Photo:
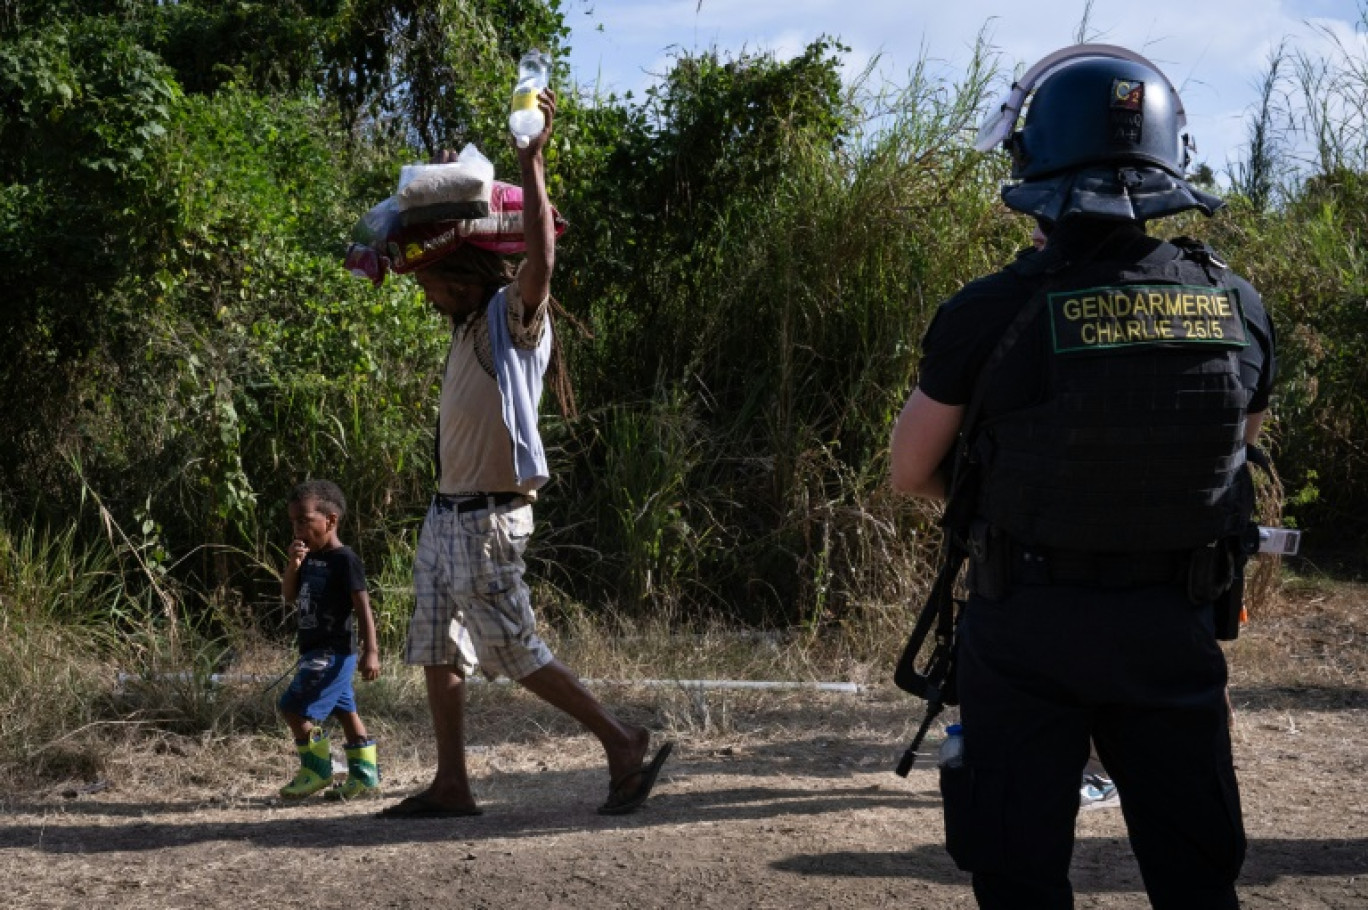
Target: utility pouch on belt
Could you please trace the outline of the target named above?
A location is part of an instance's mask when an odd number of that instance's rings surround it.
[[[1257,524],[1250,522],[1242,535],[1222,539],[1210,546],[1194,552],[1192,570],[1189,579],[1189,597],[1194,603],[1213,602],[1215,635],[1218,640],[1231,641],[1238,637],[1242,613],[1246,566],[1250,557],[1259,550],[1259,529]],[[1197,584],[1201,562],[1207,561],[1206,553],[1220,553],[1214,575],[1209,576],[1206,589]],[[1212,594],[1212,590],[1223,577],[1226,581],[1224,588]],[[1198,598],[1206,593],[1212,596]]]
[[[1188,576],[1188,598],[1194,604],[1199,605],[1214,601],[1226,594],[1230,589],[1234,580],[1232,555],[1226,540],[1222,539],[1192,552]]]
[[[968,548],[969,558],[968,587],[974,593],[989,600],[1001,600],[1008,592],[1010,585],[1010,565],[1011,549],[1004,532],[982,519],[973,521],[969,529]]]
[[[1238,637],[1243,604],[1244,582],[1243,571],[1232,582],[1225,592],[1213,601],[1215,639],[1223,641],[1233,641]]]
[[[1215,636],[1218,640],[1234,640],[1238,635],[1241,614],[1243,606],[1244,572],[1248,556],[1244,552],[1243,537],[1226,537],[1192,552],[1188,581],[1188,598],[1194,605],[1213,604]]]

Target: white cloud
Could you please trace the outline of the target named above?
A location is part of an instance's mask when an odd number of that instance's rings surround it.
[[[954,79],[969,61],[978,35],[986,30],[1005,70],[1027,65],[1075,39],[1086,0],[1041,0],[1009,6],[998,0],[963,0],[918,5],[901,0],[712,0],[583,0],[566,15],[573,29],[571,66],[577,78],[590,81],[601,66],[605,89],[640,92],[669,67],[672,54],[716,48],[727,53],[770,51],[785,60],[825,33],[850,47],[846,71],[853,76],[875,55],[880,55],[880,72],[896,83],[924,56],[935,71]],[[1244,116],[1253,104],[1270,52],[1283,40],[1316,54],[1326,54],[1331,34],[1363,53],[1364,33],[1356,28],[1359,0],[1145,0],[1093,0],[1088,25],[1089,39],[1126,46],[1151,58],[1180,89],[1204,158],[1220,171],[1244,141]],[[1306,24],[1312,15],[1323,33]]]

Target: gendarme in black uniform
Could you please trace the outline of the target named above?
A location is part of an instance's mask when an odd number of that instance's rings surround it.
[[[1151,67],[1102,52],[1045,73],[1021,131],[1007,138],[1021,182],[1003,190],[1006,204],[1053,228],[1045,251],[1026,253],[1005,270],[971,283],[942,306],[925,337],[917,389],[941,405],[968,406],[999,342],[1025,308],[1036,312],[990,372],[968,439],[978,475],[970,512],[970,598],[959,619],[957,685],[964,739],[964,767],[941,770],[948,849],[959,866],[971,872],[980,907],[1072,908],[1069,878],[1080,778],[1092,742],[1118,789],[1130,836],[1153,907],[1210,910],[1238,907],[1234,886],[1246,849],[1224,699],[1226,667],[1214,633],[1213,599],[1223,590],[1221,553],[1248,521],[1253,491],[1246,463],[1246,415],[1266,410],[1274,374],[1274,332],[1258,294],[1209,250],[1189,241],[1165,242],[1146,235],[1144,222],[1195,207],[1209,214],[1221,203],[1181,181],[1180,102],[1163,76]]]
[[[1039,313],[1005,355],[988,384],[980,414],[982,455],[995,459],[996,470],[985,494],[990,519],[1034,543],[1063,546],[1069,541],[1091,541],[1090,550],[1154,550],[1166,538],[1172,550],[1191,549],[1239,528],[1192,526],[1217,484],[1233,488],[1243,471],[1243,415],[1267,410],[1274,373],[1273,330],[1258,293],[1205,249],[1186,241],[1180,246],[1147,236],[1140,225],[1079,217],[1054,230],[1048,252],[1026,251],[1009,268],[973,282],[941,306],[924,339],[917,387],[942,404],[967,405],[989,355],[1025,303],[1043,288],[1048,296]],[[1213,465],[1211,451],[1229,460]]]
[[[970,283],[940,307],[924,339],[917,385],[933,399],[948,404],[967,405],[980,371],[992,349],[1025,302],[1044,281],[1051,262],[1067,258],[1070,250],[1087,247],[1100,230],[1108,235],[1105,244],[1098,248],[1097,258],[1105,262],[1119,256],[1133,259],[1140,266],[1174,260],[1181,252],[1176,246],[1149,236],[1136,224],[1085,221],[1067,223],[1051,233],[1052,254],[1031,250],[1021,253],[1016,264]],[[1045,395],[1046,357],[1054,339],[1038,334],[1034,341],[1024,340],[1009,351],[987,393],[984,410],[986,416],[1038,405]],[[1246,410],[1257,413],[1268,408],[1272,378],[1273,332],[1259,295],[1246,280],[1225,270],[1224,277],[1234,286],[1248,327],[1250,344],[1240,349],[1241,379],[1251,396]],[[1195,299],[1187,320],[1215,318],[1205,313],[1198,313]],[[1086,326],[1092,311],[1079,306],[1080,323]],[[1108,319],[1105,314],[1091,317],[1098,321]]]

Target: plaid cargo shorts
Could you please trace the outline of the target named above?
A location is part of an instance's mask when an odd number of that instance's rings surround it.
[[[413,665],[458,667],[467,677],[477,668],[490,679],[503,675],[517,681],[553,661],[553,654],[537,634],[522,557],[534,526],[532,506],[521,499],[507,505],[461,512],[439,497],[429,508],[420,536],[414,567],[415,607],[408,631],[404,661]]]

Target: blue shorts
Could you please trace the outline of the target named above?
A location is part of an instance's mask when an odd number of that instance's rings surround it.
[[[291,683],[277,703],[280,710],[320,723],[333,713],[347,713],[356,711],[353,680],[357,659],[355,654],[339,655],[329,650],[321,649],[307,652],[300,657],[296,673]]]

